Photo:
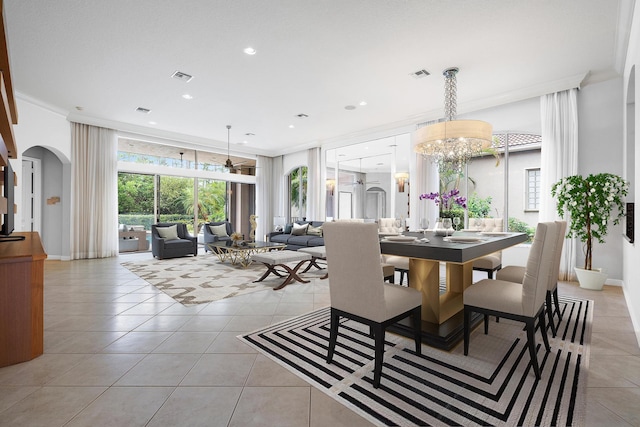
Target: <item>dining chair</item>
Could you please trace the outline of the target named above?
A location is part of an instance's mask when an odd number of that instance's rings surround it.
[[[559,227],[555,222],[545,222],[538,224],[526,266],[523,281],[519,283],[500,280],[484,279],[467,288],[463,295],[464,309],[464,355],[468,355],[470,335],[470,323],[472,312],[481,313],[484,317],[484,333],[488,335],[488,316],[492,315],[525,323],[529,351],[534,372],[537,379],[541,378],[540,370],[537,358],[535,341],[536,319],[540,322],[542,336],[546,350],[550,351],[545,324],[545,295],[552,275],[551,271],[554,260],[555,249]]]
[[[325,223],[323,231],[325,241],[329,279],[331,307],[331,319],[330,336],[327,357],[327,364],[332,362],[338,335],[338,329],[341,317],[353,320],[368,326],[374,339],[375,356],[373,386],[378,389],[380,382],[382,369],[386,327],[404,318],[411,317],[414,330],[415,352],[421,355],[421,315],[422,293],[414,289],[384,283],[383,274],[380,264],[380,246],[378,236],[378,226],[374,223]],[[363,338],[369,336],[363,333]]]
[[[566,221],[555,221],[558,226],[558,233],[551,272],[552,274],[546,294],[546,311],[553,337],[555,338],[557,333],[557,328],[553,319],[555,313],[559,318],[558,325],[562,319],[562,315],[559,304],[557,286],[561,259],[567,224]],[[497,279],[511,282],[522,283],[525,272],[525,266],[507,266],[497,272]]]
[[[502,267],[502,251],[498,251],[478,258],[473,261],[473,270],[486,272],[489,279],[493,279],[494,272],[499,271]],[[503,232],[503,218],[468,218],[468,230],[484,232]]]

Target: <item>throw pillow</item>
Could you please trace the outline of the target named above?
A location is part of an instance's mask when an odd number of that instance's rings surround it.
[[[316,227],[309,225],[307,230],[306,233],[307,235],[322,236],[322,226],[318,226]]]
[[[292,229],[293,225],[290,223],[288,224],[286,224],[286,225],[283,232],[285,234],[291,234]]]
[[[308,224],[304,224],[302,225],[294,223],[292,228],[291,235],[300,236],[301,236],[305,235],[308,227]]]
[[[215,236],[222,237],[228,237],[228,235],[226,229],[226,224],[222,224],[213,226],[210,225],[209,227],[211,231]]]
[[[166,227],[157,227],[158,234],[163,238],[166,240],[175,240],[179,239],[177,231],[177,225],[174,224],[174,225]]]

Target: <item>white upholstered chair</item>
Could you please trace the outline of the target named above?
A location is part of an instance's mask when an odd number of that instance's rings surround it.
[[[396,218],[379,218],[378,221],[379,233],[389,234],[394,233],[402,233],[402,228],[396,226]]]
[[[484,333],[488,334],[488,316],[493,315],[518,321],[525,323],[530,356],[536,378],[540,379],[541,375],[536,353],[535,334],[536,317],[540,323],[541,331],[546,350],[550,351],[545,324],[545,296],[551,276],[555,248],[559,226],[554,222],[547,222],[538,224],[528,259],[522,283],[518,283],[499,280],[484,279],[467,288],[463,295],[464,307],[464,355],[468,354],[470,334],[470,319],[473,312],[484,314]]]
[[[405,257],[390,255],[382,255],[382,263],[393,265],[396,271],[400,272],[400,284],[403,284],[405,273],[407,277],[407,285],[408,282],[409,258]],[[396,226],[396,218],[378,218],[378,232],[381,234],[393,234],[402,232],[402,228]]]
[[[414,329],[414,337],[416,353],[421,354],[421,310],[422,294],[417,290],[384,283],[382,270],[380,266],[380,247],[378,237],[378,226],[373,223],[340,223],[334,222],[323,225],[329,276],[331,307],[331,326],[327,362],[331,364],[337,340],[339,320],[342,316],[369,326],[375,341],[374,388],[379,387],[382,369],[386,327],[401,319],[411,316]]]
[[[566,221],[555,221],[558,226],[558,234],[557,239],[551,272],[552,276],[549,282],[546,294],[546,311],[554,339],[557,332],[555,323],[553,319],[554,313],[558,315],[558,319],[562,320],[562,315],[559,304],[557,288],[560,264],[567,224]],[[496,279],[512,282],[522,283],[524,276],[526,270],[524,266],[506,266],[497,273]]]
[[[474,260],[473,265],[474,270],[487,272],[489,280],[493,278],[494,271],[502,269],[502,251],[498,251]],[[503,232],[503,218],[468,218],[468,230],[475,230],[483,232]]]

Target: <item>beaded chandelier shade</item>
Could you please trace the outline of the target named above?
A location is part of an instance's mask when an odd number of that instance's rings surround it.
[[[456,120],[457,98],[456,75],[459,68],[450,68],[443,71],[445,78],[445,121],[433,124],[417,130],[415,134],[416,144],[415,151],[437,164],[441,170],[446,169],[452,169],[462,170],[472,157],[479,155],[492,146],[492,124],[477,120]]]

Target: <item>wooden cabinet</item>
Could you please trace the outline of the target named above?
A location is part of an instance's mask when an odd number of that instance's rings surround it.
[[[31,360],[43,353],[43,306],[44,262],[47,256],[43,249],[38,233],[33,232],[15,233],[13,234],[26,236],[24,241],[0,242],[0,367]]]

